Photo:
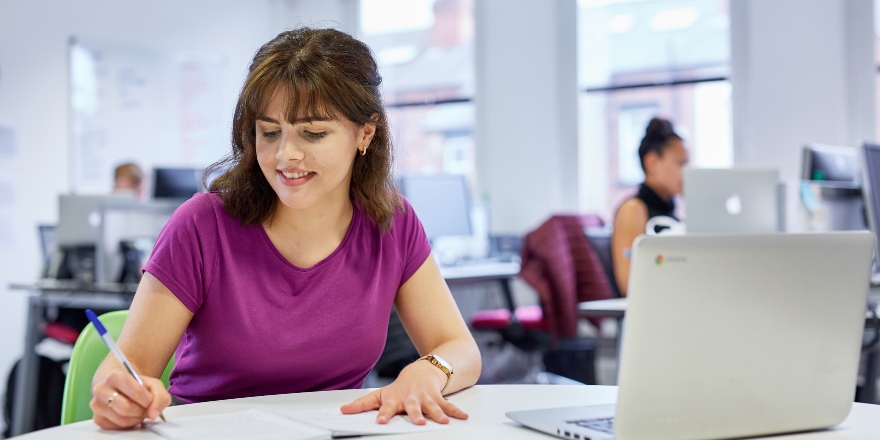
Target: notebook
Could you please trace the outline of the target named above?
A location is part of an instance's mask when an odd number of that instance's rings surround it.
[[[250,410],[237,412],[175,418],[168,418],[168,422],[147,422],[143,427],[169,440],[197,440],[210,439],[215,440],[253,438],[268,440],[313,440],[355,436],[418,433],[446,429],[448,425],[442,425],[429,420],[426,425],[414,425],[407,416],[397,415],[384,425],[376,423],[377,411],[372,411],[344,416],[338,409],[304,410],[280,410],[263,407],[257,407]]]

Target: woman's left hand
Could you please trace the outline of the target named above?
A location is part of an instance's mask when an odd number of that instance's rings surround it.
[[[438,423],[445,424],[449,422],[449,417],[465,420],[469,417],[466,413],[444,399],[441,392],[447,381],[446,375],[439,369],[427,361],[417,361],[404,368],[394,382],[387,386],[374,391],[340,408],[343,414],[351,414],[378,409],[377,423],[387,424],[395,414],[406,413],[414,424],[422,425],[426,423],[425,415]]]

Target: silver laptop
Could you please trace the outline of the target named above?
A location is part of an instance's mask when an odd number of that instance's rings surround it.
[[[506,416],[526,426],[565,438],[598,440],[613,439],[716,439],[765,435],[824,428],[838,424],[847,416],[854,397],[868,289],[873,238],[869,231],[802,234],[671,236],[640,237],[634,246],[627,313],[622,346],[617,405],[577,407],[510,412]]]
[[[101,219],[100,209],[102,204],[106,202],[134,200],[134,194],[114,194],[110,195],[59,195],[59,220],[56,233],[57,242],[59,246],[84,246],[89,245],[93,246],[97,243]]]
[[[685,168],[683,180],[686,205],[686,228],[688,233],[757,233],[774,232],[781,230],[782,220],[778,212],[780,205],[778,201],[778,170],[771,168],[737,168],[717,169]]]

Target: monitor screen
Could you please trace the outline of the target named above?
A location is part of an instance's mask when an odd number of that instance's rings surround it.
[[[880,211],[880,145],[865,143],[862,147],[862,171],[863,175],[862,188],[862,195],[869,226],[875,237],[880,237]],[[878,257],[875,249],[875,261]]]
[[[857,174],[857,149],[849,147],[812,144],[803,147],[803,161],[802,180],[855,183]]]
[[[408,175],[400,178],[400,186],[403,194],[413,208],[422,224],[429,239],[431,240],[441,236],[454,236],[471,235],[470,206],[469,194],[464,176],[456,175]]]
[[[153,171],[153,198],[189,198],[199,192],[203,191],[203,187],[201,182],[203,170],[195,168],[155,168]]]

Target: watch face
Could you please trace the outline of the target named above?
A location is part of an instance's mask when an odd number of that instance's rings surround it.
[[[433,358],[441,365],[445,368],[451,373],[452,371],[452,367],[443,359],[439,356],[437,355],[433,355]]]

